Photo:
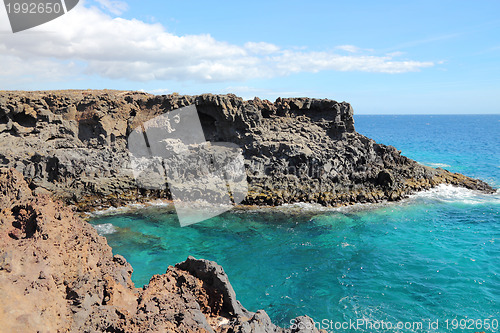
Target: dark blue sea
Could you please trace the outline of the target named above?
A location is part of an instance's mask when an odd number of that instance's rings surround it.
[[[287,327],[296,316],[307,314],[316,321],[317,327],[336,332],[498,332],[500,327],[500,192],[490,195],[450,186],[442,185],[432,190],[414,195],[401,202],[328,209],[306,204],[286,205],[282,207],[232,211],[202,223],[180,228],[171,207],[157,207],[95,217],[91,221],[101,233],[106,236],[115,253],[123,255],[134,267],[133,279],[137,287],[147,283],[152,275],[164,273],[167,266],[185,260],[188,255],[216,261],[223,266],[242,304],[251,311],[265,309],[275,323]],[[496,188],[500,188],[500,115],[428,115],[382,116],[355,116],[357,131],[381,143],[394,146],[407,156],[423,164],[446,169],[484,180]]]

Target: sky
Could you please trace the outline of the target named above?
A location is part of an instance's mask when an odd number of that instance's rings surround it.
[[[61,17],[32,29],[12,34],[4,5],[0,7],[0,90],[104,89],[139,90],[155,94],[170,94],[233,93],[246,99],[257,97],[273,101],[278,97],[303,97],[326,98],[351,103],[356,114],[467,114],[500,113],[500,1],[402,1],[280,1],[184,1],[81,0],[76,7]]]

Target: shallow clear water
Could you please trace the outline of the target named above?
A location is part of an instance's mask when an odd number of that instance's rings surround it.
[[[322,321],[343,322],[360,319],[395,323],[422,322],[422,329],[390,329],[386,331],[461,331],[466,332],[489,331],[474,324],[471,330],[453,330],[453,319],[500,319],[500,194],[487,195],[443,185],[429,192],[418,194],[403,202],[341,209],[322,209],[315,206],[297,204],[283,207],[232,211],[202,223],[181,228],[171,207],[157,207],[120,215],[97,217],[91,221],[108,240],[114,252],[125,256],[134,268],[133,280],[138,285],[146,284],[153,274],[162,274],[168,266],[184,260],[189,255],[216,261],[224,267],[240,301],[250,310],[265,309],[276,324],[289,326],[291,318],[306,314],[314,318],[324,328],[333,330],[333,325]],[[500,180],[499,116],[357,116],[356,127],[359,132],[386,144],[392,144],[408,156],[426,164],[447,164],[445,168],[483,179],[498,187]],[[385,331],[362,326],[356,331]],[[437,329],[429,329],[428,324],[438,320]]]

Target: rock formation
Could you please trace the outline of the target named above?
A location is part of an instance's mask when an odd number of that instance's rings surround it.
[[[493,191],[487,184],[461,175],[423,166],[403,156],[393,147],[379,144],[355,131],[352,108],[348,103],[306,98],[277,99],[274,103],[257,99],[245,101],[233,95],[169,96],[156,96],[138,92],[102,91],[50,91],[46,92],[0,92],[0,166],[13,167],[22,173],[36,193],[52,193],[66,202],[76,204],[83,210],[101,207],[122,205],[132,201],[145,201],[155,198],[170,198],[169,190],[150,190],[138,188],[132,173],[127,146],[127,136],[136,128],[146,121],[173,109],[196,104],[206,138],[213,142],[231,142],[243,150],[249,190],[243,204],[274,205],[295,202],[315,202],[331,206],[387,200],[398,200],[415,191],[429,188],[441,183],[448,183],[488,192]]]
[[[132,171],[127,144],[127,137],[143,123],[168,111],[195,104],[206,139],[212,142],[228,142],[242,149],[249,190],[243,204],[274,205],[295,202],[315,202],[331,206],[400,199],[410,193],[445,182],[487,192],[493,191],[486,183],[462,175],[423,166],[403,156],[394,147],[378,144],[355,131],[352,107],[344,102],[303,98],[279,99],[273,103],[257,99],[245,101],[233,95],[157,96],[136,92],[104,91],[50,91],[46,92],[0,92],[0,168],[0,180],[0,320],[2,332],[206,332],[317,332],[310,317],[300,317],[295,320],[296,326],[286,329],[275,326],[264,311],[249,312],[239,303],[223,269],[214,262],[189,258],[184,262],[168,268],[165,274],[153,276],[148,285],[136,289],[131,280],[132,268],[123,257],[113,254],[106,242],[89,224],[74,215],[74,208],[83,211],[170,196],[169,189],[146,189],[138,187]]]
[[[236,300],[236,296],[222,267],[213,262],[189,258],[184,262],[168,268],[165,274],[153,276],[148,285],[140,289],[135,287],[131,280],[132,268],[123,257],[113,254],[105,239],[97,234],[91,225],[75,216],[70,208],[44,194],[33,195],[22,175],[16,170],[0,169],[0,320],[2,332],[195,332],[247,332],[270,333],[318,332],[310,318],[301,316],[295,320],[297,328],[283,329],[273,325],[264,311],[249,312]]]

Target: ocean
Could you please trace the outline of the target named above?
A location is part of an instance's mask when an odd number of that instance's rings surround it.
[[[318,327],[331,331],[362,332],[492,332],[500,330],[500,193],[489,195],[445,185],[441,185],[434,189],[414,195],[400,202],[365,205],[334,209],[308,204],[285,205],[281,207],[233,210],[204,222],[181,228],[171,206],[158,206],[116,214],[95,216],[90,221],[107,239],[115,254],[121,254],[132,264],[134,271],[132,278],[137,287],[147,283],[152,275],[165,273],[167,266],[185,260],[188,255],[215,261],[223,266],[240,301],[249,310],[265,309],[275,324],[288,327],[295,316],[308,315],[314,319]],[[440,167],[486,181],[495,188],[500,188],[500,115],[435,115],[375,116],[355,116],[357,131],[381,143],[395,146],[405,155],[425,165]]]

